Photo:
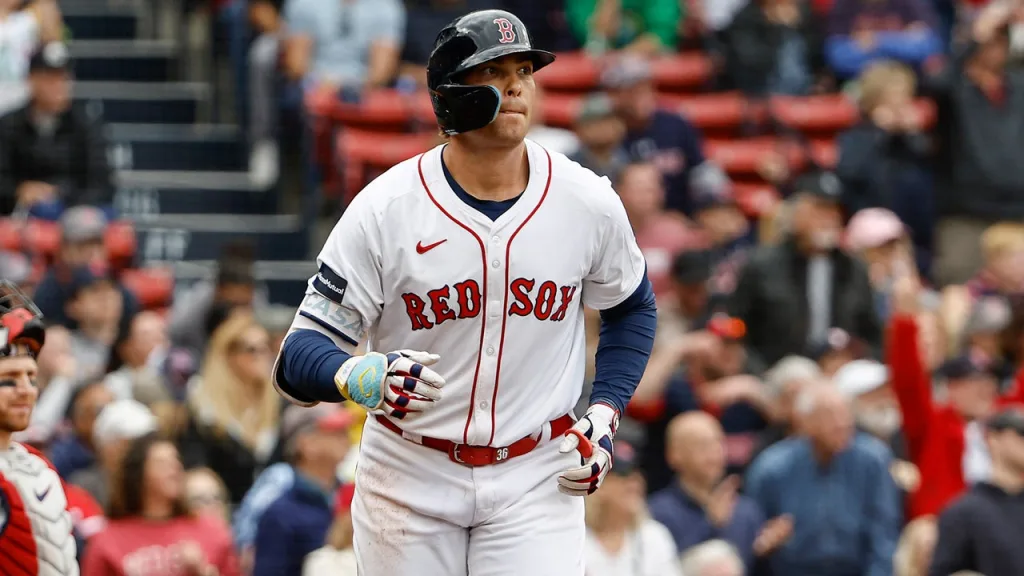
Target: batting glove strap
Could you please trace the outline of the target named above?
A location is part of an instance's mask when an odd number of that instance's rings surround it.
[[[340,393],[346,398],[375,413],[385,414],[400,419],[411,413],[420,412],[429,408],[441,397],[441,389],[445,383],[444,379],[426,366],[436,363],[440,356],[424,352],[401,350],[386,355],[374,352],[351,358],[342,365],[335,377],[335,383]]]
[[[594,404],[574,427],[567,432],[560,449],[564,454],[576,450],[580,455],[580,466],[568,469],[558,478],[559,490],[566,494],[574,496],[584,496],[593,493],[598,489],[614,462],[613,440],[620,416],[615,409],[603,404]]]

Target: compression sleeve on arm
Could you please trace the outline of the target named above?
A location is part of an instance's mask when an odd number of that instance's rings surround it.
[[[344,362],[353,356],[337,348],[336,344],[326,335],[311,329],[300,329],[295,331],[286,338],[282,348],[281,370],[289,393],[302,401],[341,402],[345,399],[335,385],[334,377]]]
[[[642,377],[653,346],[657,321],[656,302],[652,286],[645,273],[643,279],[632,295],[616,306],[600,313],[602,321],[596,357],[596,373],[590,403],[606,403],[623,413]]]

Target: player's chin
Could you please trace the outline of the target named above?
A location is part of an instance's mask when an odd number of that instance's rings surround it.
[[[32,411],[32,407],[12,407],[7,409],[5,416],[0,423],[0,430],[4,430],[10,432],[20,432],[26,430],[30,423]]]

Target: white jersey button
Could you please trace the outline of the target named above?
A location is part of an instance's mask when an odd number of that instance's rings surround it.
[[[501,241],[501,238],[498,236],[494,236],[490,239],[494,242],[497,243]]]
[[[479,405],[480,408],[485,410],[489,407],[489,403],[486,401],[481,401]]]
[[[486,351],[488,355],[494,356],[495,350],[493,347],[488,347]]]
[[[492,267],[494,268],[498,268],[500,265],[500,261],[498,260],[493,260],[492,263]]]

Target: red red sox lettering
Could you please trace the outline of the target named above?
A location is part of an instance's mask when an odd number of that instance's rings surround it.
[[[424,297],[412,292],[401,294],[413,330],[430,329],[449,320],[468,319],[478,316],[482,309],[482,292],[476,280],[471,279],[428,291]],[[558,286],[555,282],[549,280],[538,282],[534,279],[516,278],[509,285],[510,300],[506,315],[522,317],[532,316],[538,320],[558,322],[564,319],[577,290],[575,285]]]

